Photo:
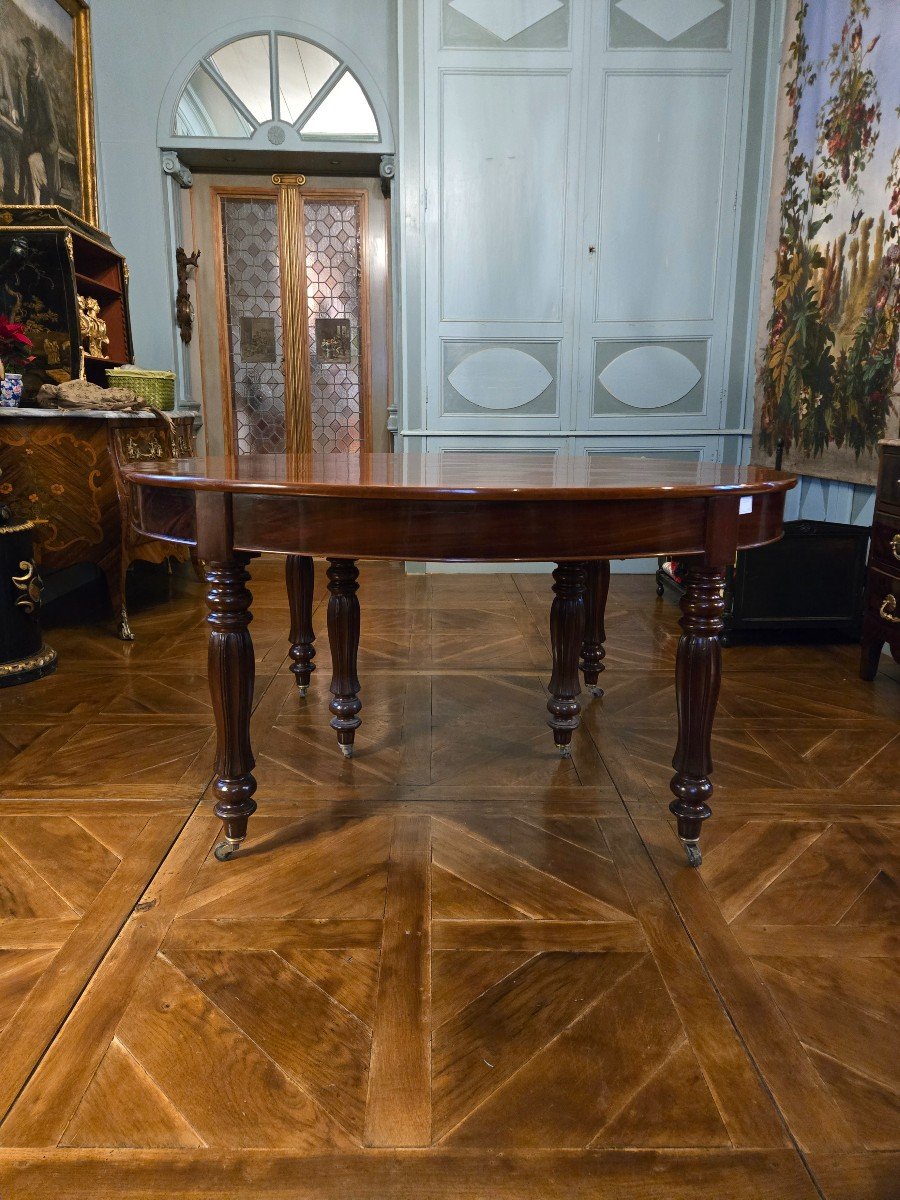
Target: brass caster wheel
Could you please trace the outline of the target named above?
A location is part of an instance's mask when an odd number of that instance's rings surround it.
[[[241,842],[227,838],[215,847],[214,856],[218,861],[223,862],[227,861],[232,858],[239,848]]]
[[[563,745],[558,745],[557,747],[560,757],[564,759],[568,759],[571,758],[571,748],[569,744],[565,744]]]
[[[298,694],[301,698],[305,698],[308,694],[309,686],[307,685],[298,685],[297,690]]]
[[[587,689],[590,695],[594,698],[601,698],[604,694],[603,688],[597,685],[589,685]]]
[[[353,744],[340,744],[340,749],[344,757],[350,759],[353,755]]]
[[[702,863],[702,855],[699,844],[700,843],[684,841],[683,844],[688,862],[690,867],[695,868],[699,867]]]

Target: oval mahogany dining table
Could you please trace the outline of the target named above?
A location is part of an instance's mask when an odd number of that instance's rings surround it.
[[[245,838],[257,787],[249,732],[254,676],[248,561],[259,553],[379,559],[473,562],[554,561],[550,627],[553,664],[548,707],[556,744],[565,749],[580,718],[578,660],[583,635],[587,564],[593,560],[637,558],[661,554],[689,559],[675,672],[678,727],[670,808],[691,865],[700,865],[700,827],[711,814],[711,734],[720,683],[725,574],[739,550],[765,544],[781,537],[786,492],[796,484],[792,476],[769,469],[605,455],[455,452],[429,455],[396,454],[242,455],[129,463],[121,471],[131,491],[134,526],[147,536],[194,546],[205,566],[209,633],[208,677],[217,730],[214,791],[225,838],[215,850],[221,861],[231,857]]]

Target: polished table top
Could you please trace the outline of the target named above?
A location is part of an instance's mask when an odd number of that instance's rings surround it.
[[[537,500],[548,497],[571,499],[616,499],[745,495],[787,491],[795,485],[795,477],[772,469],[599,454],[510,453],[493,452],[448,452],[441,454],[387,454],[239,455],[131,463],[123,467],[124,476],[134,484],[221,492],[369,498],[479,498]]]

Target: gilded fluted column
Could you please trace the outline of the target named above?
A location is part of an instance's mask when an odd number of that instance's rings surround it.
[[[312,430],[306,263],[304,231],[304,202],[300,189],[307,179],[301,174],[279,174],[272,177],[277,189],[277,201],[279,232],[282,322],[284,357],[286,435],[288,451],[292,453],[310,453],[312,446]]]

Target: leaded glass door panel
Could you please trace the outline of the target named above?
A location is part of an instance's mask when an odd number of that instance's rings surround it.
[[[364,308],[365,293],[361,247],[364,243],[365,195],[334,194],[306,196],[304,202],[312,436],[312,451],[360,452],[364,441],[364,421],[366,395],[364,329],[367,324]]]
[[[287,449],[279,245],[276,199],[274,194],[221,195],[221,237],[224,277],[225,325],[223,332],[228,364],[226,400],[226,441],[239,453],[284,453]]]
[[[371,368],[368,354],[369,306],[367,259],[368,192],[364,189],[303,190],[301,210],[302,241],[290,237],[290,249],[279,239],[278,196],[275,189],[214,189],[218,221],[217,268],[223,435],[225,448],[239,453],[359,451],[371,445]],[[298,286],[304,291],[308,360],[301,365],[304,382],[299,392],[286,386],[284,357],[290,345],[283,328],[283,287]],[[301,244],[304,272],[287,270],[283,258]],[[303,424],[310,429],[310,445],[300,445],[297,431]],[[309,423],[301,422],[292,405],[305,405]]]

